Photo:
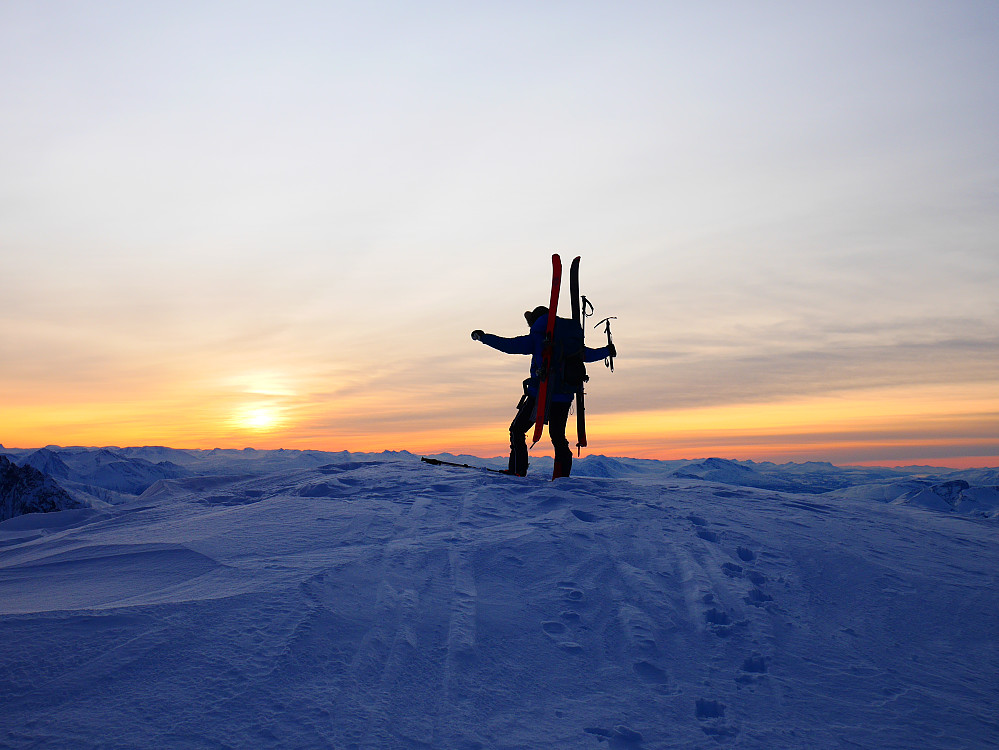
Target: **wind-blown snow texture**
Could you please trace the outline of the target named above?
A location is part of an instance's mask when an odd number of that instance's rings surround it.
[[[158,462],[130,448],[118,453],[181,476],[161,479],[125,504],[21,516],[0,525],[0,748],[978,748],[999,742],[999,553],[986,472],[979,480],[829,467],[752,465],[753,474],[793,487],[825,480],[844,486],[820,495],[732,484],[694,478],[700,472],[743,473],[724,462],[659,463],[595,458],[577,463],[581,475],[551,483],[542,471],[522,478],[424,464],[409,454],[359,455],[224,452],[181,460],[164,448]]]

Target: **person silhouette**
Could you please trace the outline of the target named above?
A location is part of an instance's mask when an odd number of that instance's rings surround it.
[[[524,313],[529,329],[529,334],[509,338],[487,333],[478,329],[472,332],[471,338],[506,354],[531,355],[530,377],[524,381],[524,393],[517,406],[517,413],[510,426],[510,454],[507,473],[519,476],[526,476],[529,460],[526,433],[536,423],[536,408],[549,310],[542,305]],[[565,360],[573,356],[582,362],[593,362],[618,355],[612,343],[600,348],[582,347],[582,351],[562,357],[562,363],[553,359],[548,390],[547,418],[549,435],[555,452],[553,479],[570,476],[572,461],[572,452],[565,434],[567,420],[577,389],[581,384],[582,378],[575,383],[565,376]],[[582,339],[582,331],[578,324],[569,319],[557,318],[554,338],[557,344],[562,333],[564,338],[573,333]]]

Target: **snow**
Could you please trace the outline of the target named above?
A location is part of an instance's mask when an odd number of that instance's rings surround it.
[[[182,466],[187,476],[158,478],[141,494],[120,505],[24,516],[0,523],[0,747],[5,748],[972,748],[999,744],[999,562],[994,489],[947,474],[745,464],[741,469],[715,461],[655,462],[597,457],[577,462],[574,477],[548,482],[543,462],[526,479],[422,463],[408,453],[188,452],[188,457],[126,449],[100,455],[102,467],[133,460]],[[822,473],[835,485],[848,474],[855,486],[821,493],[790,492],[676,476],[688,464],[702,471],[812,483]],[[927,491],[944,504],[925,508]]]

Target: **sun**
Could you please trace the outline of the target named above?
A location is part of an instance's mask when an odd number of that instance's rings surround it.
[[[264,405],[245,406],[235,414],[233,420],[237,426],[250,431],[262,432],[272,430],[281,423],[281,414],[276,407]]]

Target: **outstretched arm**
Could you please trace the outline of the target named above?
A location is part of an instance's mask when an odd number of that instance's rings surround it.
[[[602,360],[608,357],[616,357],[617,355],[616,349],[613,344],[595,349],[589,347],[585,347],[584,357],[584,361],[588,363]]]
[[[480,330],[472,331],[472,338],[492,348],[508,354],[522,354],[527,355],[533,353],[533,343],[530,335],[508,338],[486,333]]]

